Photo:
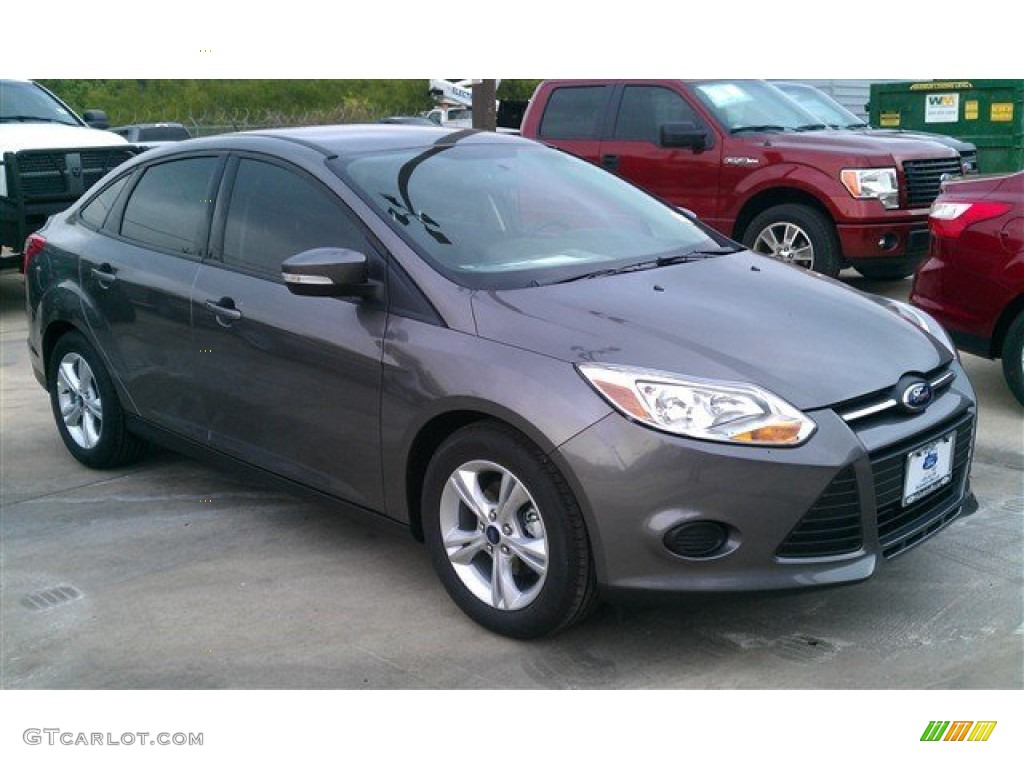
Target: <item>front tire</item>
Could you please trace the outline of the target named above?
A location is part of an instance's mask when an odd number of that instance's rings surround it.
[[[1012,323],[1005,336],[1002,352],[1002,364],[1005,378],[1012,393],[1020,403],[1024,406],[1024,312],[1021,312]]]
[[[547,457],[521,434],[502,424],[484,421],[461,429],[441,445],[428,466],[422,497],[422,516],[425,539],[435,571],[452,599],[470,618],[490,630],[513,638],[526,639],[551,635],[586,617],[595,603],[596,588],[589,543],[581,511],[564,478]]]
[[[73,331],[62,336],[53,347],[47,368],[48,384],[52,409],[60,436],[70,453],[81,463],[93,468],[102,469],[117,467],[135,461],[145,449],[146,443],[127,431],[123,412],[111,380],[97,352],[80,333]]]
[[[837,276],[842,266],[839,244],[832,221],[824,214],[812,207],[800,204],[782,204],[770,208],[757,215],[746,228],[742,238],[743,243],[754,252],[800,267],[833,277]]]

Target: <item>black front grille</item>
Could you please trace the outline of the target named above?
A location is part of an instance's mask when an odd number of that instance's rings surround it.
[[[930,206],[940,192],[940,187],[943,175],[962,176],[962,167],[959,157],[950,158],[919,160],[909,160],[903,163],[903,168],[907,183],[907,206],[913,208]]]
[[[23,152],[18,154],[17,163],[21,189],[23,196],[30,199],[67,195],[66,158],[63,153],[39,152]]]
[[[28,201],[61,200],[73,201],[112,169],[134,156],[136,150],[130,146],[80,150],[29,150],[17,153],[17,174],[22,196]],[[74,159],[74,168],[69,168],[69,157]],[[74,170],[78,176],[71,175],[70,170]]]
[[[879,451],[870,456],[875,488],[879,540],[885,557],[892,557],[905,551],[952,522],[960,512],[959,502],[964,488],[973,434],[974,418],[969,414],[949,421],[926,434]],[[956,431],[952,468],[952,480],[948,485],[905,507],[902,503],[907,455],[916,448],[951,432]]]
[[[778,557],[792,558],[833,556],[857,551],[863,544],[858,488],[853,466],[845,468],[834,478],[809,511],[801,520],[776,551]]]

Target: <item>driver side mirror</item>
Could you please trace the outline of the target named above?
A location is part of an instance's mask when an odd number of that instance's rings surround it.
[[[660,143],[662,147],[671,148],[689,147],[697,151],[701,151],[707,147],[708,141],[708,135],[706,129],[698,128],[693,122],[681,122],[679,123],[665,123],[660,126]]]
[[[104,111],[92,109],[83,112],[82,117],[85,123],[91,128],[103,130],[109,128],[109,120],[107,115]]]
[[[290,257],[281,264],[282,276],[288,288],[293,294],[305,296],[335,296],[364,297],[374,295],[377,285],[369,281],[367,257],[363,253],[341,248],[326,247],[307,250]]]

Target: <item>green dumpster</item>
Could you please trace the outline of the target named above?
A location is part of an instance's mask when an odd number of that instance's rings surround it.
[[[870,86],[869,118],[872,127],[921,131],[944,134],[975,144],[978,150],[978,170],[982,173],[1010,172],[1024,169],[1024,80],[939,80],[891,83],[875,83]]]

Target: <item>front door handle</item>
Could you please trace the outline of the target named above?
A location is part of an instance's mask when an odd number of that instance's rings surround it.
[[[116,276],[113,269],[109,263],[103,263],[98,267],[94,267],[90,270],[92,275],[103,289],[109,288],[116,281]]]
[[[242,318],[242,312],[236,308],[232,299],[228,297],[222,297],[219,301],[205,300],[205,307],[215,315],[218,322],[222,325],[238,321]]]

